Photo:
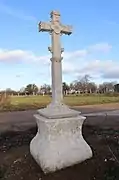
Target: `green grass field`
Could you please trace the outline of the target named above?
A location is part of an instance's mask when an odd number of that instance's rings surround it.
[[[88,96],[84,95],[85,96],[81,95],[77,96],[73,95],[72,96],[68,96],[64,97],[64,101],[67,105],[71,106],[75,106],[88,105],[99,104],[110,103],[119,102],[119,96],[113,96],[97,95],[92,95]],[[51,102],[51,97],[46,95],[47,96],[33,96],[15,97],[11,97],[11,104],[15,106],[15,105],[19,105],[19,106],[21,105],[26,106],[24,105],[28,106],[27,105],[32,107],[33,106],[38,106],[40,107],[45,106],[49,103]]]
[[[10,97],[10,103],[6,104],[0,110],[3,111],[12,111],[21,110],[36,109],[44,107],[51,102],[51,97],[46,95],[44,96],[38,95],[40,96],[16,96]],[[81,95],[78,96],[74,95],[69,95],[71,96],[66,96],[64,97],[64,101],[67,105],[72,106],[92,105],[100,104],[113,103],[118,103],[119,101],[119,95],[114,96],[114,95]]]

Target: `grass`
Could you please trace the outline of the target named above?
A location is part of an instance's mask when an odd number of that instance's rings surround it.
[[[20,104],[40,104],[38,105],[45,104],[46,105],[47,104],[51,101],[51,97],[49,96],[21,96],[23,97],[19,96],[20,97],[16,96],[12,96],[14,97],[11,97],[11,102],[13,105]]]
[[[1,107],[1,111],[10,111],[21,110],[36,109],[44,107],[51,102],[51,97],[46,95],[44,96],[38,95],[40,96],[15,96],[10,98],[10,103],[4,105],[2,109]],[[119,95],[114,96],[106,95],[81,95],[77,96],[75,95],[72,95],[64,97],[64,101],[67,105],[72,106],[90,105],[100,104],[111,103],[118,103],[119,101]]]

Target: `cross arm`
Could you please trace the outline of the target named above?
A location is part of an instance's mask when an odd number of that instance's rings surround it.
[[[62,28],[61,33],[68,35],[72,34],[72,26],[66,25],[68,26],[62,25]]]
[[[42,22],[40,20],[39,27],[39,33],[40,31],[45,32],[50,32],[51,31],[51,27],[50,23]]]

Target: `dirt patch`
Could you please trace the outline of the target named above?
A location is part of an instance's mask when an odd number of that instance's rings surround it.
[[[8,132],[0,136],[0,179],[3,180],[40,180],[38,179],[45,180],[119,180],[119,129],[102,129],[96,126],[89,126],[85,125],[83,128],[83,133],[84,137],[91,147],[94,153],[93,158],[82,163],[51,174],[46,175],[42,172],[40,168],[33,159],[29,151],[29,143],[36,133],[36,129],[35,128],[22,132]]]

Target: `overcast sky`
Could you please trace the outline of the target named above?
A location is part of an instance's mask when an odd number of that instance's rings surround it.
[[[59,10],[61,14],[61,20],[63,24],[72,25],[73,27],[73,32],[71,36],[62,35],[62,46],[65,49],[63,63],[63,81],[70,82],[74,80],[80,75],[89,74],[93,80],[100,84],[103,81],[118,81],[119,77],[119,9],[118,11],[119,4],[119,0],[69,0],[62,0],[58,1],[54,0],[46,0],[42,1],[38,0],[0,0],[0,89],[11,88],[18,89],[30,83],[35,83],[39,86],[45,83],[50,84],[50,57],[51,55],[48,51],[48,47],[51,44],[50,35],[47,33],[38,32],[38,22],[43,21],[48,22],[50,19],[49,13],[53,10]]]

